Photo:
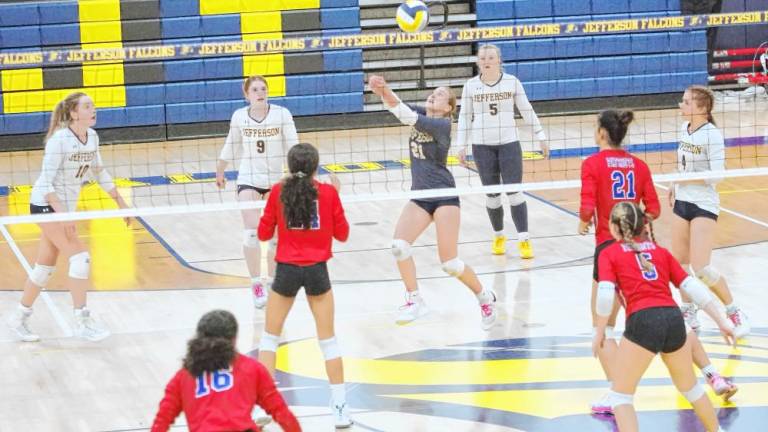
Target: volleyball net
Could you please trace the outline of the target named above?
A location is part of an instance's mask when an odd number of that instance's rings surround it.
[[[685,179],[763,177],[768,173],[768,99],[764,92],[718,94],[713,114],[726,142],[726,171],[679,174],[676,153],[683,119],[676,106],[687,86],[709,82],[706,28],[768,24],[768,11],[685,16],[662,10],[639,17],[593,14],[591,19],[514,19],[478,11],[476,28],[441,28],[416,34],[321,32],[308,36],[286,33],[279,39],[258,26],[237,36],[200,37],[198,42],[172,38],[160,45],[56,47],[42,50],[4,50],[1,55],[4,136],[38,149],[0,152],[0,197],[6,204],[0,223],[6,224],[132,216],[169,215],[263,207],[263,202],[238,202],[234,193],[240,159],[228,160],[226,188],[219,190],[215,184],[216,167],[233,111],[248,105],[242,94],[243,75],[265,75],[272,103],[286,107],[293,113],[300,131],[299,141],[314,144],[320,151],[320,180],[334,173],[342,183],[341,197],[348,203],[578,188],[582,159],[596,152],[596,113],[609,107],[635,111],[636,115],[622,146],[647,161],[658,183]],[[523,183],[516,185],[482,186],[470,151],[466,164],[460,164],[456,145],[450,148],[447,164],[456,181],[456,189],[411,191],[409,127],[400,125],[366,86],[368,76],[383,75],[402,101],[422,105],[435,87],[448,87],[458,98],[466,81],[478,73],[475,64],[478,45],[495,43],[500,49],[504,70],[520,79],[542,125],[550,154],[545,159],[532,126],[518,116],[516,122],[523,154]],[[119,144],[101,146],[101,156],[120,193],[130,201],[131,209],[117,210],[109,197],[87,176],[71,181],[85,181],[77,213],[29,215],[29,193],[41,170],[42,139],[53,105],[73,90],[82,90],[92,97],[98,109],[97,130],[105,141]],[[146,133],[161,128],[164,140]],[[725,68],[717,54],[713,69]],[[763,46],[744,55],[754,56],[764,52]],[[749,65],[759,67],[759,57]],[[458,131],[454,120],[453,142]]]

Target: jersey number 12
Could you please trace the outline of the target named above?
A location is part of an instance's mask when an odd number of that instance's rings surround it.
[[[629,171],[625,173],[621,171],[614,171],[611,173],[612,185],[612,199],[635,199],[636,195],[635,188],[635,175],[633,171]]]

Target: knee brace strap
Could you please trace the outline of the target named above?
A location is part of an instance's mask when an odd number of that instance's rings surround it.
[[[411,257],[412,253],[411,245],[407,241],[400,239],[394,239],[392,243],[392,247],[391,251],[395,258],[399,261],[403,261]]]
[[[88,252],[82,252],[77,254],[73,255],[69,258],[69,272],[68,274],[70,278],[83,280],[89,278],[90,268],[90,257]]]
[[[327,339],[319,340],[319,345],[322,352],[326,361],[332,360],[341,357],[340,347],[339,346],[336,337],[332,337]]]
[[[262,335],[259,346],[259,351],[277,352],[276,351],[278,347],[279,336],[270,334],[265,331]]]
[[[443,271],[450,275],[454,277],[460,277],[463,273],[465,269],[465,263],[457,257],[453,259],[442,263],[442,267]]]
[[[508,196],[509,203],[511,206],[515,206],[520,205],[526,202],[525,196],[523,193],[519,192],[515,192],[513,193],[509,193]]]
[[[55,267],[45,265],[35,264],[33,269],[29,275],[29,279],[37,286],[42,288],[46,286],[53,274]]]
[[[697,383],[693,388],[686,392],[681,392],[684,397],[690,402],[692,403],[696,401],[702,397],[705,393],[704,387]]]
[[[486,197],[486,207],[490,209],[494,209],[498,208],[502,206],[502,202],[501,195],[499,194],[488,194]]]
[[[250,248],[256,248],[260,247],[260,242],[258,238],[257,230],[251,229],[245,229],[243,232],[243,246]]]

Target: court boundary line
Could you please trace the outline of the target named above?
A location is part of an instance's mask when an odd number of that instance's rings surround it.
[[[748,221],[754,224],[759,225],[765,228],[768,228],[768,223],[759,220],[733,210],[728,209],[724,207],[720,207],[720,211],[724,212],[743,219]],[[654,183],[655,186],[661,189],[669,191],[669,187],[656,183]]]
[[[73,333],[71,328],[58,308],[50,297],[47,290],[43,288],[39,295],[50,311],[59,327],[64,333],[65,337],[72,337]],[[10,233],[7,229],[4,224],[0,224],[0,231],[14,254],[22,266],[28,276],[31,274],[32,268],[24,256]]]

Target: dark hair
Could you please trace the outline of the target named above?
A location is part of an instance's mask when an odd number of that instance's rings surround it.
[[[236,355],[235,343],[238,327],[237,322],[233,314],[224,310],[214,310],[207,313],[199,320],[195,337],[189,340],[187,354],[183,361],[183,366],[192,376],[198,376],[206,372],[211,372],[229,368]]]
[[[647,271],[652,269],[653,265],[644,258],[638,245],[634,242],[634,238],[643,234],[646,223],[649,225],[649,229],[651,240],[655,242],[653,230],[652,219],[645,214],[636,203],[629,201],[624,201],[616,204],[611,211],[610,222],[618,227],[618,231],[623,240],[637,255],[643,269]]]
[[[319,155],[317,151],[310,143],[300,143],[290,149],[287,156],[288,168],[290,175],[283,180],[282,189],[280,196],[286,221],[286,225],[290,227],[302,227],[308,230],[315,211],[315,204],[318,194],[313,181],[313,175],[317,171],[319,160]]]
[[[621,143],[626,135],[628,129],[628,125],[634,120],[634,113],[631,111],[621,111],[613,109],[609,109],[599,113],[598,118],[599,127],[604,129],[609,135],[610,143],[612,147],[619,147]]]
[[[697,106],[705,108],[707,113],[707,121],[713,125],[716,125],[712,113],[715,101],[713,92],[705,86],[697,85],[692,85],[687,88],[687,90],[690,94],[692,99],[695,101]]]

